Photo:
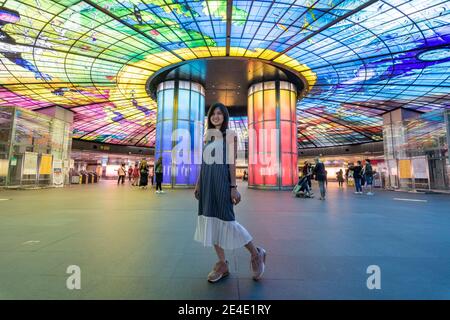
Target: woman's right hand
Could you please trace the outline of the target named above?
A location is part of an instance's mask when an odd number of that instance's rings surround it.
[[[198,185],[197,184],[194,191],[194,195],[197,200],[199,200],[200,196],[200,190]]]

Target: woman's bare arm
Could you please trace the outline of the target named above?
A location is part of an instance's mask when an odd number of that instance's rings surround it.
[[[232,158],[228,158],[227,161],[229,161],[230,181],[231,186],[236,186],[236,169],[237,149],[237,136],[233,133],[234,137],[233,138],[233,146],[234,154]],[[238,204],[241,200],[241,196],[239,193],[236,188],[232,188],[231,191],[231,199],[234,204]]]
[[[231,182],[230,180],[231,185],[236,185],[236,168],[237,150],[237,138],[235,134],[233,140],[233,145],[234,155],[231,160],[229,157],[228,160],[228,161],[232,161],[229,163],[229,167]]]

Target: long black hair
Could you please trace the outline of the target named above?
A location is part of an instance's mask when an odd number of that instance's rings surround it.
[[[228,129],[229,119],[229,113],[225,105],[219,102],[215,102],[217,103],[212,104],[209,109],[207,115],[207,129],[215,129],[215,127],[212,123],[211,121],[211,117],[213,114],[216,108],[219,108],[223,115],[224,119],[224,120],[221,126],[220,131],[224,134],[225,134],[227,129]]]

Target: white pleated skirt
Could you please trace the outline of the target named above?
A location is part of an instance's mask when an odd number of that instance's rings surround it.
[[[249,243],[253,239],[246,229],[236,221],[224,221],[218,218],[199,215],[198,218],[194,239],[206,246],[211,247],[218,244],[222,249],[232,250],[240,248]]]

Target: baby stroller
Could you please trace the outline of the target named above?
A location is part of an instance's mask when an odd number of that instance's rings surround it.
[[[294,188],[292,192],[294,193],[295,197],[312,198],[313,198],[313,193],[312,193],[308,183],[308,176],[304,176],[300,178],[297,184]]]

